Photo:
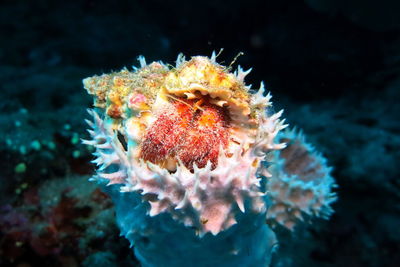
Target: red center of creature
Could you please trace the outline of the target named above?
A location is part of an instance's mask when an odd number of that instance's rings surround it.
[[[168,161],[176,162],[174,159],[180,159],[185,166],[192,171],[194,163],[200,168],[205,166],[209,160],[212,164],[212,170],[217,166],[220,145],[225,148],[228,143],[228,137],[229,117],[225,109],[209,103],[209,99],[205,98],[197,101],[192,100],[178,99],[173,102],[173,110],[164,113],[158,116],[155,122],[151,125],[146,134],[141,149],[141,158],[164,167],[168,165]]]

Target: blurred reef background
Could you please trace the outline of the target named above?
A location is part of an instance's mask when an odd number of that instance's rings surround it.
[[[173,64],[180,51],[187,56],[206,55],[224,48],[217,61],[228,66],[239,52],[245,52],[236,62],[246,69],[253,68],[245,83],[257,86],[263,80],[272,94],[276,111],[284,107],[288,122],[301,128],[311,143],[328,158],[339,187],[337,191],[339,199],[333,206],[335,212],[330,221],[315,220],[312,227],[299,225],[293,234],[284,229],[278,229],[283,240],[273,261],[273,267],[297,266],[400,266],[400,81],[400,2],[363,0],[232,1],[214,0],[195,1],[129,0],[116,1],[74,0],[65,2],[45,0],[3,0],[0,4],[0,158],[0,265],[25,267],[36,266],[138,266],[127,241],[121,237],[114,222],[112,202],[96,186],[87,181],[93,171],[91,151],[80,143],[80,138],[86,138],[84,119],[91,100],[82,87],[82,78],[138,64],[136,57],[143,54],[148,62],[159,60]]]

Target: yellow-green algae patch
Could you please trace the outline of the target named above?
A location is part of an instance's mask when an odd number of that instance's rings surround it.
[[[147,105],[151,106],[164,80],[164,76],[169,72],[168,68],[158,63],[155,62],[142,68],[135,72],[129,72],[126,68],[120,71],[109,74],[104,74],[100,76],[95,76],[87,78],[83,80],[84,87],[88,92],[89,94],[94,95],[94,106],[106,109],[107,115],[115,119],[121,118],[127,103],[127,96],[131,93],[137,93],[141,94],[145,97]]]
[[[227,72],[228,71],[208,58],[197,56],[175,68],[170,68],[160,63],[154,62],[139,69],[137,71],[131,72],[126,69],[109,74],[105,74],[84,79],[83,83],[86,90],[95,97],[94,106],[106,109],[106,114],[113,119],[119,119],[124,117],[125,111],[133,106],[141,111],[150,110],[154,110],[157,98],[166,99],[177,97],[185,97],[189,99],[196,98],[200,98],[204,95],[209,95],[213,100],[215,104],[222,106],[227,106],[230,111],[242,116],[247,116],[251,113],[250,106],[250,98],[246,88],[243,83],[234,74]],[[137,95],[141,96],[144,102],[140,105],[132,105],[132,99],[138,99]]]

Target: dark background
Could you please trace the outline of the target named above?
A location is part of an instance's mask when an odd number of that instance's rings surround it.
[[[217,62],[228,66],[239,52],[245,53],[233,64],[253,69],[245,82],[257,88],[262,80],[272,94],[276,110],[283,108],[290,124],[304,130],[309,139],[327,158],[339,186],[339,200],[333,205],[336,212],[330,221],[316,220],[312,226],[300,225],[294,233],[280,230],[281,246],[272,266],[400,266],[400,186],[398,166],[400,158],[400,106],[400,4],[396,1],[349,0],[215,1],[110,1],[6,1],[0,1],[0,101],[0,180],[0,266],[64,266],[119,266],[136,263],[126,241],[118,237],[118,231],[110,218],[105,225],[99,225],[105,210],[112,214],[112,206],[106,196],[85,181],[92,172],[90,151],[79,143],[79,138],[85,138],[85,109],[93,103],[82,87],[81,80],[88,76],[105,73],[138,64],[137,55],[145,55],[147,62],[159,60],[173,65],[177,55],[182,52],[187,56],[207,55],[224,48]]]

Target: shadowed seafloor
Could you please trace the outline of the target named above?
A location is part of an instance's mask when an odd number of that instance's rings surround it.
[[[206,1],[186,3],[175,1],[85,1],[2,1],[0,5],[0,129],[0,266],[138,266],[127,240],[120,238],[113,216],[113,206],[108,197],[87,180],[93,172],[91,151],[80,143],[80,138],[88,137],[85,128],[86,109],[93,103],[82,87],[82,79],[92,75],[137,65],[136,56],[144,55],[148,62],[159,60],[173,64],[180,51],[188,57],[196,55],[210,55],[213,50],[225,49],[217,60],[228,66],[241,50],[245,53],[234,63],[253,70],[245,82],[257,87],[262,79],[271,93],[276,111],[284,107],[288,122],[301,128],[311,143],[327,157],[338,185],[338,201],[332,205],[335,212],[329,221],[314,220],[312,225],[300,223],[293,233],[283,229],[276,230],[282,242],[271,266],[400,266],[400,182],[399,178],[400,140],[400,20],[394,11],[400,9],[400,5],[387,0],[379,4],[374,1],[229,1]]]

